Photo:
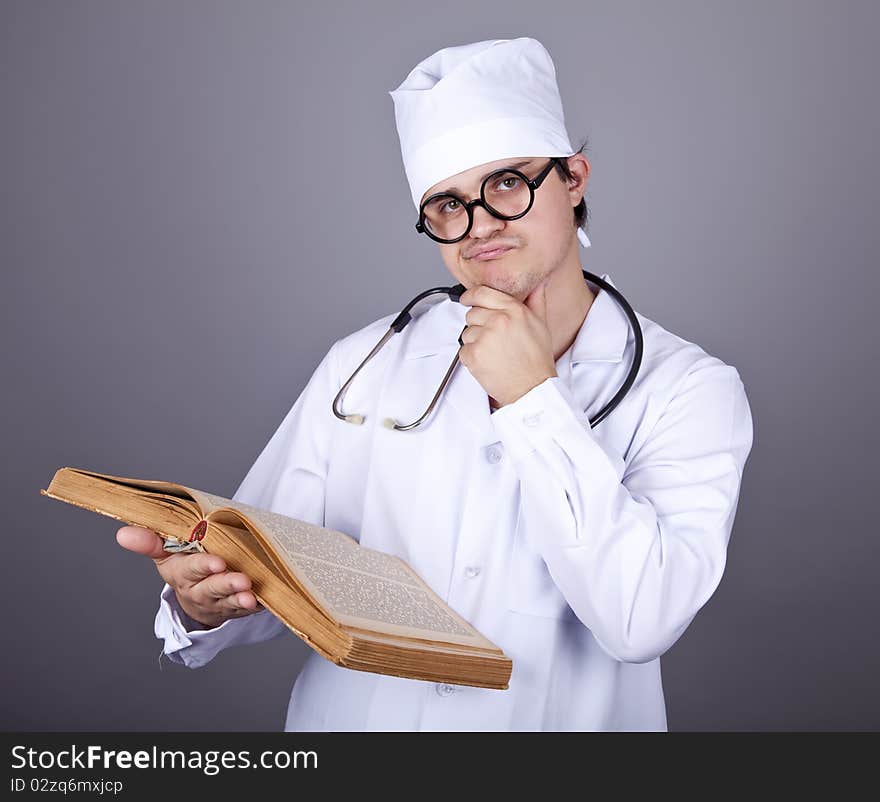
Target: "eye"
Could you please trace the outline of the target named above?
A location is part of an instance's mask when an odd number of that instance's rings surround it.
[[[441,205],[440,209],[441,213],[446,214],[453,213],[459,209],[460,205],[458,201],[454,199],[450,199]]]
[[[507,191],[517,189],[521,183],[521,179],[519,177],[512,175],[507,175],[500,178],[495,185],[496,190]]]

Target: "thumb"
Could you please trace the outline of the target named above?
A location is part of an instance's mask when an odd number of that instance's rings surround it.
[[[546,278],[532,290],[526,298],[524,302],[527,308],[537,315],[546,326],[547,322],[547,309],[546,286]]]
[[[120,546],[134,552],[156,559],[170,557],[170,552],[164,550],[164,540],[155,531],[141,527],[131,526],[123,526],[117,532],[116,539]]]

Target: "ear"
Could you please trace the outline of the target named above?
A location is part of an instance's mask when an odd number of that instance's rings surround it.
[[[567,162],[569,170],[572,174],[572,178],[568,182],[569,186],[568,190],[572,207],[577,206],[584,196],[591,167],[585,156],[579,152],[568,158]]]

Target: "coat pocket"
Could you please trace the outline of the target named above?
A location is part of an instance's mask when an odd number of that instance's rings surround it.
[[[508,608],[514,612],[527,615],[562,620],[576,618],[564,597],[557,587],[541,554],[533,548],[529,541],[526,523],[520,505],[512,550],[508,562]]]

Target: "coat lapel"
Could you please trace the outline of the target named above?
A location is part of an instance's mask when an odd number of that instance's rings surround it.
[[[433,386],[427,392],[419,414],[426,409],[459,349],[458,338],[466,324],[465,316],[469,308],[447,298],[433,306],[423,314],[415,318],[408,326],[409,336],[403,346],[403,369],[408,372],[413,367],[410,363],[415,360],[422,362],[419,366],[420,372],[428,371],[436,376]],[[451,404],[482,445],[486,445],[497,440],[491,423],[488,394],[465,366],[458,362],[432,414],[422,425],[428,425],[443,404]]]

